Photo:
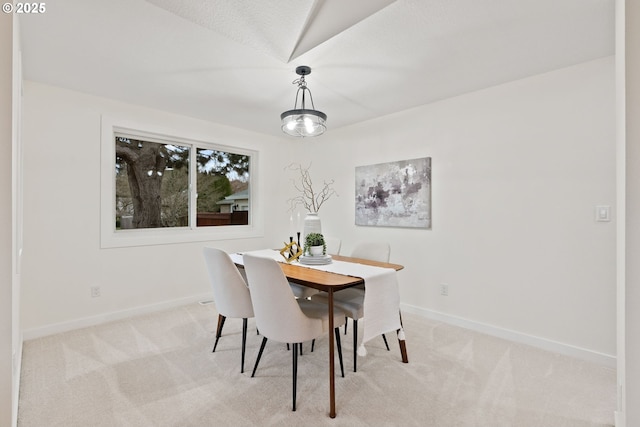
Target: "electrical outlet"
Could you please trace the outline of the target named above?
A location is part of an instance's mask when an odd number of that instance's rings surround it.
[[[92,298],[100,297],[101,295],[101,291],[99,286],[94,286],[90,288]]]
[[[610,206],[606,205],[598,205],[600,206],[596,206],[595,212],[596,212],[595,216],[595,220],[599,222],[607,222],[611,221],[611,213]]]
[[[448,296],[449,294],[449,285],[447,284],[441,284],[440,287],[440,294],[443,296]]]

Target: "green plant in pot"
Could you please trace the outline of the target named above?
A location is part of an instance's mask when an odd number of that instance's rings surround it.
[[[318,233],[308,233],[305,238],[305,242],[304,253],[313,256],[320,256],[326,254],[326,243],[322,234]]]

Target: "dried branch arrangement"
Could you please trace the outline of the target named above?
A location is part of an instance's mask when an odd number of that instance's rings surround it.
[[[318,191],[314,190],[312,180],[310,174],[311,163],[306,168],[299,164],[292,163],[284,169],[299,172],[299,179],[292,179],[292,183],[299,194],[292,198],[288,199],[289,207],[289,211],[294,211],[297,206],[302,205],[308,212],[317,213],[321,206],[334,195],[339,196],[333,187],[334,180],[323,182],[322,190]]]

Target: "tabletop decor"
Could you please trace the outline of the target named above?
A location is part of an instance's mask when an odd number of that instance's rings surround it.
[[[300,248],[299,243],[291,239],[290,243],[284,242],[284,247],[279,251],[282,256],[286,260],[287,264],[297,260],[303,255],[303,250]]]
[[[355,174],[355,225],[371,226],[421,228],[431,229],[431,157],[420,158],[356,167]]]
[[[326,243],[322,234],[320,233],[310,233],[305,236],[304,254],[312,256],[320,256],[326,254]]]
[[[318,212],[321,206],[334,195],[338,197],[337,193],[333,187],[335,180],[325,181],[320,189],[314,187],[310,173],[311,164],[305,168],[300,164],[293,163],[284,168],[298,173],[298,177],[291,180],[293,185],[298,194],[288,200],[289,206],[289,211],[293,212],[297,207],[302,206],[307,212],[304,222],[303,241],[309,233],[321,233],[321,221],[318,215]]]
[[[320,266],[330,264],[332,263],[332,259],[331,255],[323,255],[315,256],[303,255],[298,258],[299,263],[303,265],[312,266]]]

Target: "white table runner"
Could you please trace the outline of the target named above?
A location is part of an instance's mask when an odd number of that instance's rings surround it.
[[[364,343],[377,336],[389,332],[399,330],[398,338],[404,341],[404,333],[400,324],[399,309],[400,299],[396,271],[390,268],[385,268],[356,263],[333,260],[331,264],[321,265],[304,265],[297,262],[293,264],[305,268],[310,268],[355,277],[364,278],[365,286],[363,329],[363,335],[361,343],[358,349],[358,354],[362,356],[366,355]],[[254,255],[270,258],[280,262],[286,262],[278,251],[268,249],[248,252]],[[234,263],[243,265],[242,254],[229,254]]]

